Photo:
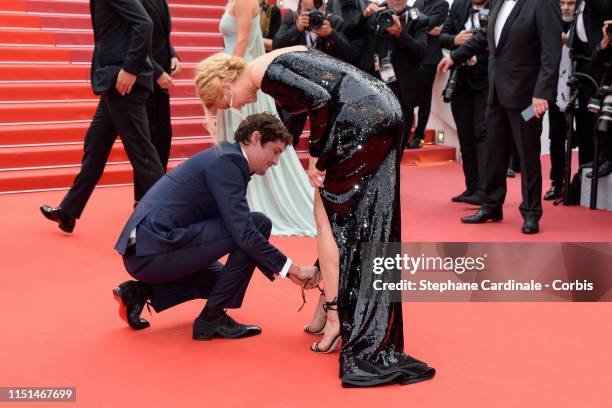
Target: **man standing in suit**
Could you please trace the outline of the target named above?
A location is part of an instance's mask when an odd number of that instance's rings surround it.
[[[156,151],[150,139],[146,103],[153,89],[153,68],[150,59],[153,24],[140,1],[128,0],[90,0],[90,5],[95,44],[91,69],[91,83],[94,93],[101,96],[98,106],[84,140],[84,153],[80,172],[58,208],[43,205],[40,209],[45,217],[59,224],[59,228],[66,232],[71,233],[103,171],[118,133],[134,170],[134,198],[137,202],[163,174],[163,169]]]
[[[153,23],[153,38],[152,51],[155,85],[154,91],[148,101],[147,108],[150,126],[151,140],[157,151],[164,171],[166,170],[170,152],[172,136],[170,101],[169,89],[173,86],[172,77],[176,77],[180,72],[180,64],[178,55],[170,42],[171,26],[171,20],[167,0],[144,0],[144,5]]]
[[[429,119],[431,107],[433,85],[435,81],[437,65],[442,58],[442,51],[439,42],[439,37],[441,33],[441,27],[447,18],[449,10],[449,3],[445,0],[418,0],[414,3],[414,7],[427,16],[428,20],[427,34],[428,36],[427,53],[418,72],[416,84],[417,86],[416,92],[418,96],[418,116],[417,125],[412,139],[408,145],[408,149],[416,149],[422,147],[424,142],[426,127]]]
[[[417,95],[414,91],[416,80],[416,74],[425,56],[427,45],[427,19],[421,17],[413,18],[415,9],[407,5],[407,0],[389,0],[385,6],[380,6],[374,2],[369,4],[358,18],[346,27],[345,34],[351,40],[360,40],[362,44],[361,59],[358,66],[363,70],[384,81],[396,95],[402,107],[404,127],[401,152],[403,152],[408,140],[414,118],[414,108],[417,102]],[[384,29],[378,24],[378,16],[387,9],[393,12],[393,25]]]
[[[459,70],[457,86],[450,102],[452,112],[457,128],[461,152],[462,165],[465,179],[466,191],[452,198],[452,202],[459,202],[477,205],[481,205],[484,194],[484,184],[483,180],[484,170],[484,144],[487,135],[486,120],[486,114],[488,91],[488,64],[489,52],[485,50],[472,57],[469,63],[461,67],[454,67]],[[488,13],[488,0],[455,0],[440,35],[440,45],[444,48],[453,50],[459,47],[473,36],[477,31],[487,29],[481,26],[481,13]]]
[[[334,15],[327,15],[320,28],[310,28],[309,12],[316,9],[324,12],[322,4],[317,0],[318,6],[317,8],[314,0],[302,0],[301,9],[295,13],[291,11],[287,12],[279,29],[274,37],[272,44],[273,49],[302,45],[319,50],[333,57],[349,62],[354,59],[352,48],[342,32],[343,28],[343,19]],[[281,108],[279,112],[284,124],[293,136],[293,145],[297,146],[308,116],[308,112],[292,114]]]
[[[488,137],[485,143],[485,198],[479,211],[474,215],[461,218],[463,223],[483,223],[489,220],[496,221],[503,219],[502,208],[507,189],[506,182],[507,165],[513,140],[516,144],[521,166],[522,201],[520,208],[524,221],[522,232],[526,234],[539,233],[539,221],[542,215],[541,195],[542,191],[542,179],[540,159],[540,138],[542,130],[542,118],[548,109],[549,104],[556,100],[558,75],[561,56],[562,22],[558,0],[491,0],[492,11],[486,35],[478,33],[440,63],[440,69],[445,71],[455,64],[461,64],[488,46],[490,51],[489,68],[489,88],[487,116]],[[529,118],[531,108],[534,116]]]
[[[259,327],[240,324],[227,315],[224,309],[240,307],[256,265],[270,281],[279,276],[288,277],[295,283],[308,288],[316,286],[320,277],[317,268],[299,267],[268,242],[272,226],[265,214],[250,212],[246,198],[247,185],[251,174],[263,175],[271,166],[276,165],[287,144],[291,143],[291,136],[276,117],[267,113],[248,116],[241,124],[234,135],[236,143],[222,142],[216,146],[196,154],[165,176],[145,195],[124,227],[115,248],[122,256],[127,271],[136,281],[125,282],[114,290],[115,299],[120,303],[120,316],[135,330],[149,327],[149,322],[139,317],[144,305],[149,301],[157,313],[191,299],[208,299],[202,313],[194,320],[193,335],[194,340],[207,340],[214,337],[237,338],[255,335],[262,331]],[[222,266],[217,260],[229,254],[226,264]]]

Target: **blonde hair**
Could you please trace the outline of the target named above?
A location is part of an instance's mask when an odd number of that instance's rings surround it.
[[[211,135],[216,138],[216,128],[212,110],[217,104],[223,96],[223,85],[234,82],[246,67],[247,63],[243,58],[222,53],[217,53],[201,61],[197,66],[195,72],[195,86],[197,94],[201,101],[204,109],[206,120],[206,126]]]

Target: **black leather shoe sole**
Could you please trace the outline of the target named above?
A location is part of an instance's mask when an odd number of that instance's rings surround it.
[[[118,312],[121,319],[125,321],[132,329],[137,330],[141,330],[150,327],[150,323],[146,320],[141,318],[140,317],[138,322],[131,322],[127,315],[129,314],[128,309],[129,306],[126,302],[124,298],[124,294],[121,288],[118,287],[113,290],[113,295],[115,299],[119,304],[119,308]]]

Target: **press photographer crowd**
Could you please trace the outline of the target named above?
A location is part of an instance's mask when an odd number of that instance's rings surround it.
[[[542,216],[542,198],[567,205],[579,203],[583,171],[591,183],[591,208],[595,207],[598,180],[612,174],[612,87],[610,39],[612,34],[612,1],[600,0],[454,0],[451,7],[446,0],[388,0],[380,3],[361,0],[300,0],[295,9],[280,8],[274,0],[262,0],[259,12],[259,26],[266,52],[301,44],[353,65],[387,84],[401,104],[404,128],[401,149],[422,149],[433,98],[439,98],[450,104],[457,131],[465,183],[450,200],[480,207],[474,214],[460,219],[464,223],[481,223],[503,219],[502,209],[507,189],[506,178],[521,173],[523,233],[539,233],[539,221]],[[129,12],[131,32],[122,23],[101,33],[94,21],[96,48],[92,71],[93,90],[103,96],[85,140],[85,154],[81,172],[59,207],[42,206],[44,216],[59,223],[62,229],[71,233],[101,175],[118,129],[134,168],[136,203],[165,172],[172,136],[168,91],[180,69],[180,58],[170,43],[170,17],[166,0],[145,0],[147,16]],[[232,55],[242,56],[252,49],[250,19],[243,21],[239,13],[234,16],[224,15],[219,28],[224,36],[236,36]],[[542,192],[541,141],[544,114],[548,113],[551,163],[549,190]],[[308,113],[292,113],[277,105],[275,109],[297,145],[308,118]],[[450,70],[448,83],[442,95],[432,93],[435,77]],[[131,50],[123,65],[110,69],[105,61]],[[251,13],[250,1],[229,2],[244,13]],[[572,170],[572,151],[578,147],[578,165]],[[140,68],[134,59],[151,55]],[[152,142],[143,144],[140,140],[144,135]],[[119,93],[107,92],[115,87]]]

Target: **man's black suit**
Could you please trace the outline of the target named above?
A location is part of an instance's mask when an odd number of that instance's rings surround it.
[[[179,57],[170,41],[171,27],[171,18],[166,0],[143,0],[146,9],[153,23],[152,52],[155,81],[165,72],[171,74],[171,59]],[[150,125],[151,139],[158,153],[162,166],[166,170],[170,152],[172,136],[170,101],[169,91],[161,88],[156,82],[154,90],[148,102],[148,113]]]
[[[288,258],[268,242],[271,229],[271,221],[263,214],[250,212],[246,198],[247,185],[250,179],[248,164],[239,144],[222,142],[217,146],[212,147],[193,156],[159,180],[143,198],[126,224],[114,248],[123,256],[126,269],[135,279],[151,284],[153,295],[151,299],[154,309],[158,312],[188,300],[199,298],[208,298],[207,309],[240,308],[248,284],[256,265],[271,280],[282,270]],[[225,267],[218,263],[218,259],[229,254]],[[130,236],[135,229],[135,237],[132,241]]]
[[[333,30],[329,37],[316,39],[314,46],[312,47],[338,59],[348,62],[355,60],[354,52],[343,33],[344,23],[341,17],[332,14],[328,19]],[[290,11],[285,16],[282,23],[273,40],[273,49],[299,45],[308,45],[307,39],[308,31],[299,32],[296,23],[297,13]],[[308,113],[292,114],[281,108],[279,112],[283,122],[293,137],[293,145],[296,146],[303,131],[306,121],[308,117]]]
[[[556,99],[558,75],[561,53],[561,41],[562,23],[559,4],[556,0],[518,0],[504,25],[497,46],[495,36],[496,22],[504,1],[492,0],[487,36],[479,33],[450,55],[455,64],[463,62],[488,46],[490,51],[489,68],[489,86],[487,120],[488,136],[485,145],[485,198],[482,208],[492,212],[501,209],[506,193],[506,172],[513,139],[517,146],[521,165],[522,201],[520,208],[523,218],[538,219],[542,216],[541,198],[542,180],[540,158],[540,139],[543,120],[534,118],[525,123],[520,113],[532,104],[532,98],[546,99],[552,104]]]
[[[118,133],[134,169],[135,200],[139,200],[144,194],[164,173],[156,152],[150,140],[149,127],[146,109],[146,102],[153,89],[153,69],[149,57],[151,46],[152,23],[140,1],[128,0],[90,0],[90,5],[95,44],[91,69],[91,83],[94,93],[101,95],[98,107],[85,137],[82,167],[73,184],[60,205],[64,213],[71,218],[79,218],[96,184],[102,175],[107,160]],[[116,77],[121,69],[138,77],[129,95],[121,96],[115,88]]]
[[[476,56],[477,60],[476,64],[458,68],[460,73],[459,83],[451,102],[451,108],[457,128],[461,151],[462,164],[465,178],[466,192],[470,195],[475,193],[482,197],[484,193],[484,143],[487,136],[486,119],[486,113],[488,90],[488,66],[489,52],[481,51]],[[454,42],[456,35],[465,29],[466,22],[471,18],[474,24],[478,18],[478,14],[472,12],[472,0],[455,0],[444,25],[439,40],[441,47],[451,50],[457,49]]]
[[[427,20],[422,18],[406,22],[405,19],[401,21],[402,30],[399,39],[386,32],[375,34],[377,26],[376,13],[366,18],[361,13],[358,19],[346,27],[345,34],[351,40],[360,38],[362,45],[359,68],[380,79],[380,75],[376,68],[375,59],[381,60],[390,54],[393,68],[397,80],[388,84],[400,102],[403,114],[404,132],[401,152],[405,148],[414,118],[414,108],[417,104],[418,96],[414,90],[416,81],[416,74],[426,53],[427,43]]]
[[[417,86],[416,92],[419,96],[419,102],[418,119],[415,134],[416,137],[424,138],[424,134],[430,114],[432,99],[432,90],[436,75],[437,66],[442,58],[442,50],[439,41],[439,36],[428,36],[427,51],[421,67],[418,73]],[[427,16],[429,21],[427,31],[429,31],[435,27],[440,27],[446,21],[449,11],[449,3],[445,0],[418,0],[414,3],[414,7]]]

